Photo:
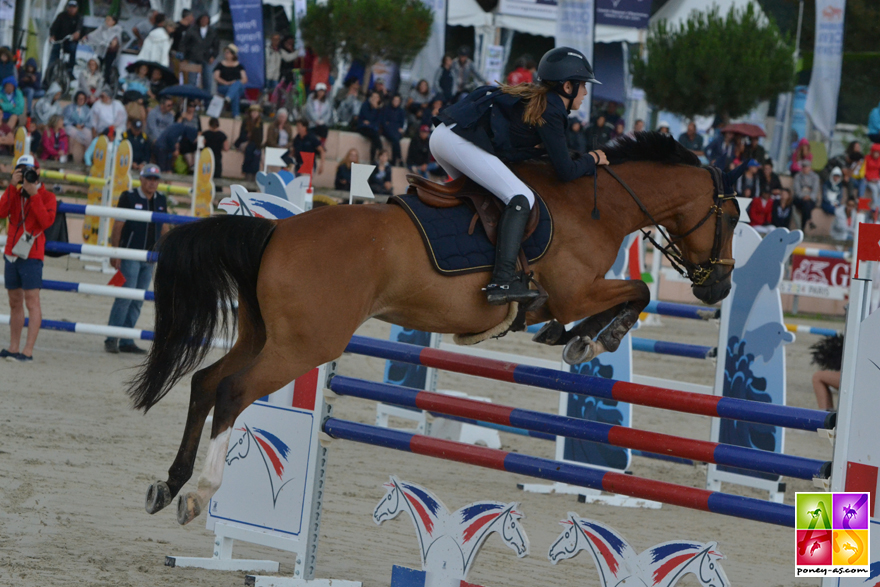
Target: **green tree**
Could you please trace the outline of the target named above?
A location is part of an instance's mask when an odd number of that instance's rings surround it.
[[[414,58],[427,42],[433,20],[433,11],[421,0],[329,0],[324,4],[309,3],[307,12],[300,25],[304,42],[320,57],[331,59],[339,52],[353,59],[359,59],[366,63],[368,72],[373,63],[380,60],[389,60],[402,63]]]
[[[725,121],[746,114],[758,104],[792,88],[794,79],[793,44],[781,35],[776,25],[749,4],[744,10],[731,9],[724,19],[716,8],[707,12],[695,12],[679,27],[672,27],[662,20],[650,29],[647,41],[647,60],[635,56],[632,61],[633,84],[645,90],[648,101],[664,110],[690,118],[699,115],[718,115]]]

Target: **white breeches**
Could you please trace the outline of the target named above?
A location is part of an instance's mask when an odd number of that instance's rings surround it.
[[[456,134],[442,122],[433,132],[430,139],[430,150],[439,165],[455,180],[463,174],[491,192],[506,204],[517,195],[524,195],[528,200],[530,209],[534,204],[534,197],[530,188],[523,182],[498,158]]]

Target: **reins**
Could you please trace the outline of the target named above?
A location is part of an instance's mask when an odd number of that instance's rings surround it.
[[[609,165],[597,166],[605,170],[625,189],[642,212],[668,244],[663,246],[654,238],[649,230],[640,229],[646,239],[669,260],[672,266],[677,272],[686,277],[696,286],[703,286],[711,275],[716,265],[730,266],[730,270],[715,280],[714,284],[724,278],[733,270],[735,260],[719,258],[723,227],[721,221],[724,215],[722,208],[723,201],[735,200],[735,193],[725,194],[720,170],[712,166],[702,167],[709,171],[713,182],[713,203],[706,214],[697,224],[681,235],[672,236],[660,225],[635,193],[617,173]],[[703,226],[714,214],[716,222],[714,238],[709,260],[703,263],[694,263],[686,258],[677,243]],[[594,219],[598,219],[597,194],[597,171],[594,175],[594,208],[592,215]]]

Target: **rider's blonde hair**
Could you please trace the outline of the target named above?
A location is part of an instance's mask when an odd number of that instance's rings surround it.
[[[552,89],[549,85],[542,83],[521,83],[523,84],[512,85],[502,84],[501,89],[503,93],[519,97],[526,101],[525,108],[523,115],[523,121],[530,126],[542,126],[545,122],[542,117],[546,109],[547,103],[546,95]]]

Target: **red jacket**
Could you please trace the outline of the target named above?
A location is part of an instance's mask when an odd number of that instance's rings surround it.
[[[752,200],[747,210],[750,220],[750,225],[755,226],[763,226],[770,225],[772,221],[773,199],[760,197]]]
[[[876,152],[880,153],[880,144],[873,144],[868,155],[865,157],[865,179],[869,181],[876,181],[880,180],[880,157],[876,158],[872,155]]]
[[[28,259],[44,260],[45,240],[44,232],[54,223],[57,207],[56,196],[41,184],[36,195],[26,199],[24,205],[25,219],[22,227],[22,200],[19,187],[10,185],[0,198],[0,218],[8,218],[7,241],[4,254],[11,255],[13,248],[23,233],[24,229],[31,233],[39,233],[29,253]]]

